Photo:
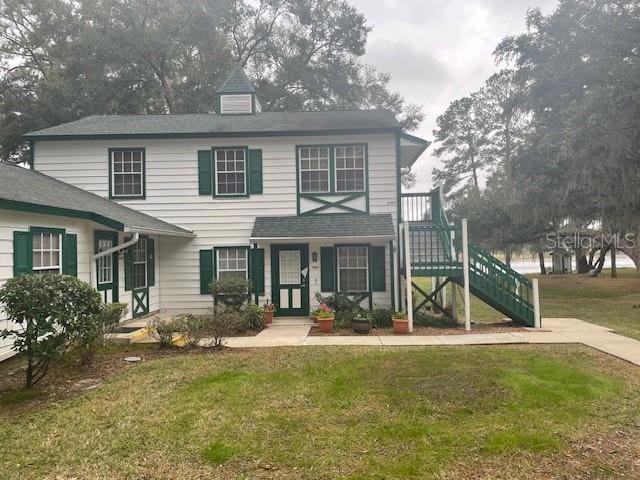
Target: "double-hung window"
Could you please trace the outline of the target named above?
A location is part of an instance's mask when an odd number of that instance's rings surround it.
[[[215,192],[218,196],[247,195],[247,157],[247,148],[224,148],[224,149],[214,149],[215,179]]]
[[[32,239],[33,273],[62,273],[62,236],[60,233],[38,232],[32,233]]]
[[[337,146],[334,151],[335,155],[336,192],[361,192],[365,190],[365,154],[363,146]]]
[[[98,286],[100,286],[113,283],[113,255],[107,255],[97,259],[97,270]],[[98,239],[97,249],[99,253],[110,249],[115,245],[112,239]]]
[[[147,271],[147,238],[140,238],[138,242],[132,247],[133,262],[133,288],[135,289],[147,287],[147,282],[148,278]]]
[[[330,149],[327,147],[299,147],[300,192],[305,193],[325,193],[330,191],[329,173],[330,161]]]
[[[349,293],[362,292],[368,291],[368,247],[364,246],[339,246],[337,250],[338,282],[339,292]]]
[[[221,279],[231,278],[248,279],[248,249],[240,247],[225,247],[216,249],[217,257],[217,278]]]
[[[140,198],[144,198],[145,194],[145,153],[143,148],[133,148],[131,149],[111,149],[109,153],[110,171],[111,178],[110,187],[110,194],[111,198]]]

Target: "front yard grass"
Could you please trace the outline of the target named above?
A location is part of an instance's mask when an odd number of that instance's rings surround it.
[[[101,386],[78,397],[29,412],[15,412],[0,404],[0,469],[3,478],[101,478],[330,479],[519,478],[639,478],[640,378],[636,367],[580,346],[517,346],[512,347],[362,348],[311,348],[228,351],[214,355],[177,356],[141,363],[106,380]]]
[[[597,278],[591,278],[586,275],[536,275],[540,283],[541,312],[543,317],[571,317],[606,326],[623,335],[640,340],[640,277],[635,269],[618,269],[618,278],[610,278],[609,271],[605,271]],[[492,323],[504,318],[504,315],[488,306],[476,298],[472,298],[472,320],[484,323]],[[430,288],[431,278],[416,278],[416,283],[424,288]],[[463,310],[461,296],[459,296],[459,315],[463,319]],[[451,291],[448,285],[448,294],[450,299]]]

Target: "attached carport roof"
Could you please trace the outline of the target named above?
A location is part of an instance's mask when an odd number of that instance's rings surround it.
[[[370,239],[393,238],[395,233],[391,214],[317,214],[304,216],[279,216],[257,217],[254,226],[251,236],[251,241],[266,240],[323,239]]]
[[[32,170],[0,162],[0,209],[5,209],[85,219],[101,224],[116,230],[169,236],[192,237],[193,232],[124,206],[112,201]]]

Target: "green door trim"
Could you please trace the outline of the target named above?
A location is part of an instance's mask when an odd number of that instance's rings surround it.
[[[271,246],[271,278],[272,300],[276,307],[276,316],[309,316],[309,279],[310,275],[309,260],[309,249],[308,244],[280,244]],[[300,266],[301,270],[307,269],[306,279],[301,276],[301,285],[287,285],[281,286],[279,282],[279,255],[281,251],[290,251],[295,250],[300,251]],[[294,309],[290,308],[284,309],[280,307],[280,292],[281,288],[287,288],[289,297],[289,306],[292,302],[292,291],[298,287],[301,291],[301,308]]]

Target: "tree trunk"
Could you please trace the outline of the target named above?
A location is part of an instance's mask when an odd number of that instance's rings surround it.
[[[578,274],[588,273],[589,269],[587,258],[582,248],[579,247],[575,249],[576,265],[576,269]]]
[[[628,256],[633,261],[636,268],[638,274],[640,275],[640,244],[635,247],[629,247],[623,246],[619,249]]]
[[[538,251],[538,256],[540,268],[540,272],[542,275],[546,275],[547,273],[545,262],[544,252],[540,251],[539,253]]]
[[[608,251],[611,248],[608,246],[603,246],[600,250],[600,254],[598,260],[594,266],[593,266],[597,271],[599,275],[602,271]]]
[[[512,255],[511,249],[507,247],[505,250],[505,262],[508,267],[511,267]]]
[[[611,259],[611,278],[616,278],[617,276],[616,254],[616,248],[614,247],[610,249]]]

